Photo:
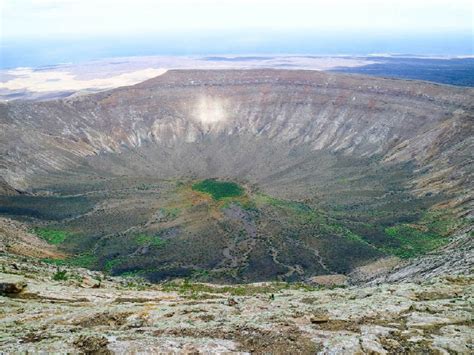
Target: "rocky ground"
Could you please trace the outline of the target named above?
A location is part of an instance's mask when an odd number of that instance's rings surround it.
[[[160,285],[152,285],[135,278],[112,278],[98,272],[65,267],[59,270],[55,267],[36,260],[5,253],[1,256],[0,337],[0,349],[4,352],[73,352],[96,353],[172,352],[311,353],[434,353],[441,354],[456,353],[467,354],[473,351],[474,329],[472,325],[474,276],[445,276],[421,282],[326,288],[299,284],[267,283],[227,286],[188,283],[182,280]]]

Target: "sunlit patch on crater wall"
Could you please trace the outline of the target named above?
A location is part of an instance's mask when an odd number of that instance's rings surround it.
[[[209,129],[219,124],[224,123],[228,120],[228,118],[226,106],[228,106],[226,101],[220,98],[216,97],[205,96],[201,96],[196,103],[193,113],[193,118],[204,126]]]

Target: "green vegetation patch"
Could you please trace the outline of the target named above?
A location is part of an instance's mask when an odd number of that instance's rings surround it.
[[[97,261],[97,257],[89,253],[84,253],[86,254],[81,254],[70,257],[66,259],[62,259],[44,258],[40,260],[47,263],[52,264],[59,266],[71,266],[85,268],[91,268],[95,265]]]
[[[387,242],[387,246],[382,247],[382,250],[402,258],[408,258],[423,254],[427,252],[435,249],[445,244],[449,239],[428,230],[421,229],[424,227],[417,227],[407,224],[401,224],[395,226],[389,227],[385,229],[385,233],[393,239]]]
[[[67,261],[70,265],[79,267],[88,268],[92,268],[93,266],[97,261],[97,257],[91,254],[86,253],[88,254],[83,254],[77,255],[71,258],[67,259]]]
[[[135,242],[140,245],[150,245],[158,247],[164,246],[167,242],[161,238],[157,235],[149,236],[151,235],[141,234],[140,234],[135,237]]]
[[[449,241],[449,236],[454,231],[465,225],[466,221],[457,217],[449,211],[429,211],[423,216],[417,224],[398,224],[384,229],[384,232],[389,238],[386,245],[381,248],[384,251],[402,258],[408,258],[424,254],[428,252],[436,249],[448,243]]]
[[[34,228],[34,233],[51,244],[57,245],[63,243],[70,235],[70,233],[65,231],[57,230],[46,228]]]
[[[286,200],[276,198],[263,194],[257,194],[254,198],[255,203],[257,207],[271,206],[279,210],[283,214],[300,223],[309,223],[320,222],[321,215],[316,210],[301,202],[296,201]]]
[[[239,185],[233,182],[220,181],[213,179],[207,179],[197,183],[192,186],[193,190],[205,193],[210,194],[214,200],[220,200],[225,198],[242,196],[244,193],[244,189]]]
[[[258,194],[255,198],[257,206],[261,207],[267,205],[279,210],[280,219],[285,221],[288,225],[292,225],[293,230],[297,230],[302,227],[311,225],[323,234],[333,234],[342,236],[346,239],[358,242],[365,245],[369,245],[363,238],[344,226],[334,219],[327,216],[324,212],[311,207],[304,203],[296,201],[286,200],[276,198],[262,194]]]
[[[110,273],[114,267],[118,266],[119,265],[123,262],[123,258],[119,257],[118,258],[112,259],[106,261],[104,266],[104,270]]]
[[[469,223],[466,219],[460,218],[455,215],[453,211],[439,210],[433,210],[425,214],[422,220],[423,224],[427,226],[431,230],[436,233],[442,236],[446,236],[451,235],[455,231],[461,228]]]

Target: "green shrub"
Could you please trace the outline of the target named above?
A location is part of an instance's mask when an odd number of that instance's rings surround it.
[[[67,272],[68,271],[64,270],[57,269],[56,273],[53,276],[53,280],[58,281],[63,281],[68,279]]]

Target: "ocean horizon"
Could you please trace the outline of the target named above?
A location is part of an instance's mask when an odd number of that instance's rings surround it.
[[[82,37],[28,38],[3,39],[1,45],[0,69],[5,69],[21,67],[38,67],[68,63],[79,63],[108,58],[146,56],[164,56],[271,55],[366,56],[377,55],[439,57],[469,57],[474,55],[472,35],[464,33],[402,34],[393,35],[378,33],[346,33],[330,34],[300,31],[296,32],[272,32],[255,30],[236,33],[221,31],[213,31],[200,35],[184,33],[180,34],[133,35],[125,36]]]

